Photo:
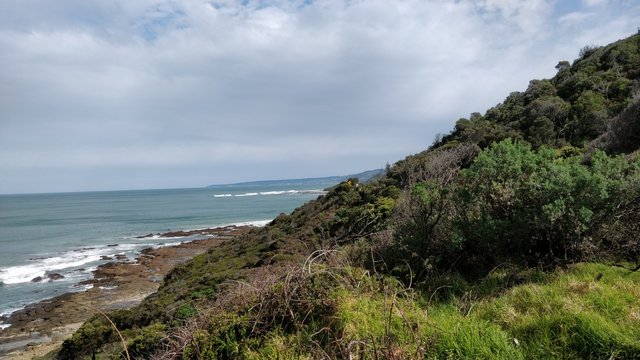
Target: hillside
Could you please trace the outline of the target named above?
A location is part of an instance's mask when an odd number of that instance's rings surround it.
[[[266,186],[268,187],[308,185],[308,186],[330,184],[337,184],[341,182],[346,181],[351,178],[355,178],[362,182],[367,182],[379,176],[383,175],[384,171],[383,169],[377,169],[373,170],[370,170],[355,174],[343,176],[335,176],[312,178],[289,179],[275,180],[266,180],[226,184],[209,185],[208,188],[222,188],[230,186]]]
[[[136,308],[108,313],[113,325],[97,314],[49,357],[61,359],[95,358],[216,359],[328,358],[361,359],[466,358],[529,359],[547,358],[640,359],[640,284],[636,264],[640,259],[640,175],[638,109],[640,102],[640,35],[635,35],[604,47],[583,49],[575,62],[560,61],[553,79],[533,80],[525,92],[513,92],[499,105],[456,122],[455,129],[421,153],[409,156],[386,169],[386,175],[363,185],[354,178],[343,182],[320,198],[272,221],[269,225],[216,247],[169,272],[157,293],[148,297]]]

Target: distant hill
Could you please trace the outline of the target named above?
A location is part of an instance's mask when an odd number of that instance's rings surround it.
[[[385,170],[381,169],[375,169],[366,171],[356,174],[340,176],[335,176],[312,178],[293,179],[273,180],[268,180],[245,182],[227,184],[209,185],[208,188],[218,188],[232,186],[236,187],[239,186],[263,186],[268,187],[273,186],[318,185],[326,186],[328,184],[337,184],[351,178],[357,178],[360,182],[365,183],[376,177],[383,175]]]

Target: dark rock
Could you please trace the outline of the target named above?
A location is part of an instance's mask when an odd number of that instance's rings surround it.
[[[38,282],[41,282],[43,279],[43,277],[39,276],[34,278],[30,281],[34,283]]]
[[[46,275],[48,279],[52,281],[62,279],[64,278],[64,276],[58,273],[47,273]]]
[[[101,260],[105,260],[108,261],[113,260],[113,257],[108,256],[104,255],[103,254],[100,258]]]

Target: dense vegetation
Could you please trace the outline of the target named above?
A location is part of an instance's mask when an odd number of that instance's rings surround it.
[[[633,269],[640,257],[640,116],[640,36],[636,35],[604,47],[583,49],[576,62],[559,62],[555,78],[531,81],[527,90],[510,94],[504,102],[482,114],[459,120],[451,133],[438,139],[429,149],[390,166],[384,176],[363,185],[354,179],[341,183],[324,196],[274,220],[269,225],[227,243],[175,268],[165,279],[158,292],[133,309],[108,314],[125,339],[128,354],[133,358],[184,359],[247,358],[357,358],[361,359],[456,358],[589,358],[640,359],[640,274]],[[50,358],[71,359],[88,357],[119,358],[126,356],[115,328],[103,316],[94,316]]]

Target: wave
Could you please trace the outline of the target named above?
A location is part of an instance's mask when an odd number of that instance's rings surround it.
[[[48,277],[54,273],[60,274],[64,277],[56,280],[67,283],[88,278],[98,264],[117,260],[116,255],[126,255],[128,260],[132,260],[144,248],[153,247],[157,248],[178,245],[185,241],[194,240],[208,236],[201,234],[196,234],[189,236],[174,236],[170,237],[159,234],[138,238],[127,238],[127,242],[114,245],[99,245],[74,249],[48,256],[39,256],[32,258],[26,263],[14,266],[0,267],[0,286],[8,286],[16,284],[36,282],[33,279],[40,278],[42,282],[47,282],[51,279]],[[225,224],[216,227],[235,226],[253,226],[260,227],[269,224],[270,220],[257,220]],[[146,240],[140,243],[141,239]]]
[[[249,192],[251,193],[247,193],[234,195],[234,197],[242,197],[257,196],[261,194],[257,192]]]
[[[232,226],[265,226],[270,220],[258,220],[256,221],[251,221],[231,223],[209,226],[205,225],[193,228],[174,230],[170,230],[164,233],[151,234],[135,237],[136,240],[150,240],[161,241],[148,245],[152,247],[163,247],[177,245],[186,242],[219,236],[211,230],[219,229]],[[173,242],[167,243],[166,240],[180,240],[177,242]]]
[[[161,240],[163,241],[169,239],[183,239],[195,237],[199,237],[206,236],[201,234],[187,235],[180,235],[172,236],[165,234],[167,233],[163,233],[161,234],[152,234],[139,237],[136,239],[153,240]],[[201,230],[199,229],[196,229],[192,230],[184,230],[185,232]],[[130,244],[134,247],[136,245]]]
[[[69,250],[55,255],[38,257],[30,259],[28,263],[19,265],[4,267],[0,268],[0,282],[6,285],[10,285],[33,282],[36,278],[40,278],[43,283],[52,280],[48,277],[54,273],[62,275],[63,277],[54,281],[69,282],[74,282],[89,276],[92,270],[95,270],[97,264],[101,262],[113,261],[113,256],[120,254],[125,255],[130,252],[149,246],[153,246],[155,244],[120,244],[116,246],[101,245],[93,247]],[[93,266],[86,268],[84,267],[91,264]]]
[[[48,274],[53,272],[81,266],[88,263],[100,260],[100,255],[96,254],[84,254],[80,255],[67,253],[65,256],[58,256],[35,261],[30,264],[24,265],[13,266],[0,269],[0,281],[7,285],[29,282],[37,278],[46,279]]]
[[[231,224],[229,225],[238,226],[250,226],[261,227],[265,226],[271,222],[273,220],[257,220],[253,221],[241,222]]]
[[[311,189],[309,190],[286,190],[276,191],[254,192],[250,192],[239,194],[227,194],[229,193],[221,194],[213,194],[214,198],[235,197],[248,197],[259,196],[282,195],[323,195],[327,193],[327,191],[320,189]]]

